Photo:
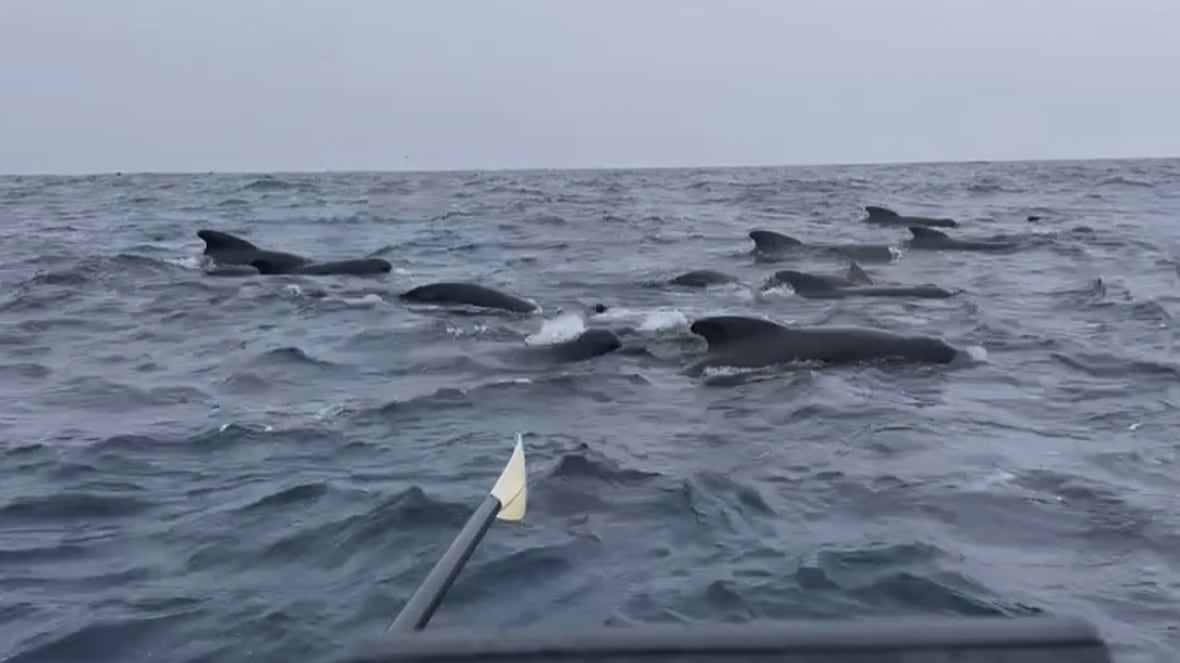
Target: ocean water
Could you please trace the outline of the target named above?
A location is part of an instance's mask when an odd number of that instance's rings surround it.
[[[432,622],[437,625],[538,626],[847,617],[907,613],[971,615],[1070,614],[1093,621],[1121,661],[1174,661],[1180,638],[1180,377],[1174,316],[1180,311],[1180,160],[625,171],[29,176],[0,178],[0,574],[0,661],[325,661],[382,632],[496,477],[518,432],[524,435],[531,485],[525,522],[494,525]],[[937,336],[978,354],[970,366],[866,365],[690,376],[683,369],[703,351],[687,325],[696,317],[722,313],[756,315],[788,323],[858,325]],[[946,300],[804,300],[785,288],[753,294],[769,273],[787,266],[831,272],[848,266],[833,256],[803,255],[774,265],[751,258],[751,228],[769,228],[815,243],[884,242],[902,248],[896,261],[863,266],[879,280],[941,285],[962,292]],[[379,276],[211,276],[201,270],[201,227],[236,233],[260,245],[327,259],[373,255],[392,261],[394,272]],[[862,224],[866,203],[961,221],[955,236],[1011,238],[1022,249],[1000,254],[903,250],[907,230]],[[406,305],[395,296],[416,284],[469,279],[534,299],[544,310],[532,316]],[[626,347],[580,364],[531,361],[530,346],[567,338],[586,326],[618,329]],[[698,267],[726,271],[743,282],[699,290],[660,285],[668,277]]]

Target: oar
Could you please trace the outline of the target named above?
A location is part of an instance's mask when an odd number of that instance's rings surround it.
[[[425,627],[447,591],[494,520],[519,521],[525,516],[527,496],[527,480],[522,438],[518,432],[512,455],[489,494],[464,525],[449,547],[407,602],[387,631],[403,631],[420,630]]]

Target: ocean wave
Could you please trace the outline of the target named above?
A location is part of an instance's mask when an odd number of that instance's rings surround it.
[[[269,509],[277,509],[297,504],[317,501],[325,496],[330,490],[330,486],[322,481],[314,483],[305,483],[285,488],[265,496],[241,508],[244,511],[249,511]]]
[[[43,631],[25,643],[21,643],[12,657],[7,659],[8,663],[57,663],[64,661],[84,660],[92,663],[117,662],[141,657],[154,649],[153,644],[177,625],[200,613],[200,608],[185,608],[158,615],[118,618],[102,618],[86,620],[82,624],[77,617],[69,623],[57,625],[53,631]]]
[[[1122,357],[1111,353],[1083,352],[1068,354],[1055,352],[1050,355],[1053,359],[1066,366],[1094,377],[1111,378],[1129,378],[1133,376],[1160,377],[1180,379],[1180,365],[1165,361]]]
[[[898,612],[997,615],[1080,610],[1121,646],[1168,654],[1176,650],[1177,590],[1168,584],[1180,538],[1174,503],[1178,408],[1171,345],[1177,235],[1173,225],[1177,161],[502,173],[284,173],[0,178],[0,195],[14,240],[0,247],[0,374],[10,407],[3,414],[0,560],[8,563],[0,639],[34,660],[136,660],[166,650],[177,660],[314,658],[389,621],[493,482],[517,431],[527,431],[530,513],[522,524],[493,526],[436,619],[458,625],[828,618]],[[963,225],[956,237],[1011,237],[1023,250],[1006,255],[908,251],[873,274],[883,282],[932,282],[964,291],[950,306],[752,296],[741,288],[643,288],[641,282],[707,266],[759,284],[774,270],[750,257],[747,227],[764,223],[822,242],[900,243],[907,231],[859,224],[866,202],[884,197],[906,202],[903,212],[955,216]],[[701,350],[687,323],[717,313],[761,316],[796,324],[885,327],[987,346],[988,362],[953,371],[891,365],[767,372],[715,388],[680,372]],[[213,278],[202,272],[196,229],[216,218],[310,256],[386,254],[399,268],[380,283],[337,277]],[[524,317],[407,306],[397,293],[439,279],[511,284],[550,313]],[[520,355],[594,327],[610,328],[624,340],[622,351],[577,365],[522,361]],[[842,270],[831,255],[793,258],[801,270]],[[175,614],[186,616],[138,626],[135,619]]]
[[[145,389],[95,376],[80,376],[59,383],[41,399],[45,404],[108,412],[131,412],[140,408],[168,406],[209,400],[205,393],[197,388],[186,386],[162,386]]]
[[[575,480],[590,479],[612,483],[638,481],[662,476],[658,473],[627,468],[604,454],[593,450],[587,444],[581,443],[577,450],[562,454],[548,475],[551,480]]]
[[[298,365],[324,367],[335,366],[333,362],[312,357],[307,351],[295,346],[285,346],[264,351],[253,360],[260,365]]]
[[[366,551],[371,554],[376,550],[388,550],[392,533],[412,533],[420,537],[423,530],[442,529],[453,531],[462,525],[470,514],[470,506],[433,498],[416,485],[401,491],[365,512],[347,517],[338,521],[310,528],[304,528],[267,544],[261,556],[272,561],[280,559],[298,559],[318,549],[320,557],[329,557],[336,560]]]
[[[278,191],[290,189],[295,185],[277,178],[268,176],[255,179],[242,187],[242,191]]]
[[[60,493],[41,497],[20,497],[13,499],[0,508],[0,521],[14,522],[19,521],[87,521],[91,520],[135,516],[152,508],[152,504],[142,499],[116,495],[107,495],[96,493]]]

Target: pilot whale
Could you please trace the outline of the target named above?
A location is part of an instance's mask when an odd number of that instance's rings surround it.
[[[718,285],[738,282],[738,280],[735,276],[711,269],[699,269],[680,274],[670,279],[668,283],[672,285],[676,285],[688,287],[706,287],[712,285]]]
[[[536,312],[539,307],[533,302],[474,283],[462,282],[438,282],[415,287],[400,294],[399,298],[405,301],[430,304],[459,304],[524,313]]]
[[[874,285],[873,281],[869,274],[856,262],[851,262],[847,271],[842,274],[810,274],[811,278],[818,279],[833,286]],[[769,276],[762,287],[763,291],[784,284],[788,284],[788,280],[795,270],[780,270]]]
[[[894,226],[918,226],[952,228],[959,226],[955,220],[948,218],[937,218],[902,215],[888,208],[870,205],[864,207],[868,215],[862,220],[867,223]]]
[[[212,272],[220,275],[255,274],[305,274],[312,275],[345,274],[357,275],[391,272],[392,266],[388,261],[378,258],[332,261],[316,261],[297,254],[260,248],[248,240],[216,230],[203,229],[197,231],[197,236],[205,242],[204,254],[218,266]]]
[[[528,356],[549,361],[563,363],[580,362],[610,353],[620,349],[623,345],[617,334],[613,330],[602,328],[591,328],[583,331],[574,338],[556,343],[530,346],[527,348]]]
[[[914,249],[937,250],[986,251],[1007,251],[1015,249],[1019,246],[1013,242],[985,240],[962,240],[951,237],[941,231],[919,226],[912,226],[908,228],[912,236],[905,245]]]
[[[269,259],[259,257],[250,263],[260,274],[297,274],[316,275],[339,274],[362,274],[385,273],[392,271],[392,266],[388,261],[378,258],[368,258],[336,261],[312,262],[285,268],[280,267],[276,268]]]
[[[822,276],[793,270],[781,270],[774,275],[777,279],[790,285],[797,295],[807,298],[818,299],[834,299],[854,296],[877,297],[950,298],[952,293],[934,284],[911,285],[846,285],[834,283]]]
[[[750,230],[748,235],[755,245],[751,252],[758,261],[777,261],[797,251],[806,251],[841,255],[847,258],[863,262],[888,262],[894,259],[895,255],[894,251],[890,246],[881,244],[839,244],[835,245],[807,244],[791,236],[765,229]]]
[[[765,319],[740,316],[712,316],[695,320],[690,326],[690,332],[704,338],[708,346],[706,356],[685,370],[690,374],[698,374],[711,367],[757,368],[797,361],[817,361],[829,364],[847,364],[875,360],[894,359],[923,363],[948,364],[965,354],[940,339],[926,336],[909,336],[876,329],[849,327],[790,327]]]

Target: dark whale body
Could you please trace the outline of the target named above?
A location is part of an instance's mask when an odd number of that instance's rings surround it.
[[[830,245],[806,244],[796,238],[774,231],[762,229],[749,230],[748,237],[756,244],[752,252],[756,259],[769,261],[778,260],[797,251],[807,251],[840,255],[849,259],[865,262],[888,262],[894,259],[894,253],[890,246],[882,244],[848,244]]]
[[[1016,249],[1018,245],[1013,242],[992,241],[984,240],[962,240],[951,237],[941,231],[919,226],[910,226],[909,230],[913,237],[905,244],[911,249],[937,250],[984,251],[1008,251]]]
[[[833,286],[873,285],[873,280],[858,263],[852,261],[846,273],[840,274],[809,274],[812,278],[820,280]],[[779,270],[770,276],[762,287],[763,290],[783,284],[788,284],[792,274],[798,273],[793,270]]]
[[[904,227],[915,226],[953,228],[959,225],[955,220],[948,218],[937,218],[902,215],[888,208],[870,205],[865,207],[867,215],[862,221],[874,224]]]
[[[690,287],[706,287],[712,285],[718,285],[736,282],[738,279],[731,275],[716,270],[708,269],[700,269],[683,273],[669,280],[669,284]]]
[[[877,297],[950,298],[952,293],[936,285],[926,284],[912,286],[898,285],[845,285],[835,284],[821,276],[792,270],[779,270],[774,277],[791,286],[798,296],[816,299],[834,299],[854,296]]]
[[[691,332],[704,338],[708,345],[707,356],[687,369],[692,375],[711,367],[757,368],[796,361],[818,361],[830,364],[847,364],[880,359],[898,359],[916,362],[947,364],[959,357],[961,352],[937,338],[922,336],[907,336],[881,330],[850,327],[789,327],[763,319],[739,316],[714,316],[695,320],[690,327]]]
[[[459,304],[524,313],[534,312],[539,308],[533,303],[512,295],[473,283],[461,282],[437,282],[416,287],[398,296],[405,301],[430,304]]]
[[[610,353],[621,348],[622,343],[618,336],[611,330],[597,328],[585,330],[573,339],[548,345],[536,346],[529,349],[533,354],[544,357],[557,362],[576,362],[586,360]]]
[[[392,271],[392,266],[388,261],[377,258],[370,258],[335,261],[306,263],[292,267],[276,269],[268,258],[257,258],[250,263],[260,274],[298,274],[315,275],[338,274],[351,274],[358,275],[363,274],[386,273]]]
[[[204,254],[213,260],[218,266],[213,272],[218,275],[277,274],[300,274],[317,275],[340,274],[360,275],[391,272],[392,266],[388,261],[377,258],[318,262],[297,254],[262,249],[245,239],[219,231],[203,229],[196,233],[206,244]]]

